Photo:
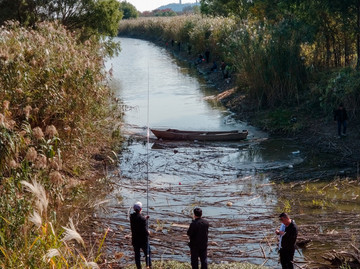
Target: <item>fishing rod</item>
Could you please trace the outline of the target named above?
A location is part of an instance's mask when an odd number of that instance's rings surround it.
[[[149,65],[149,61],[148,64],[148,80],[147,99],[147,134],[146,153],[147,158],[146,165],[146,170],[147,192],[146,190],[147,196],[147,216],[149,216],[149,141],[150,131],[149,124],[149,120],[150,94],[150,84]],[[150,240],[149,236],[149,232],[148,232],[147,239],[147,253],[146,260],[147,268],[150,268],[150,245],[149,240]],[[147,217],[147,221],[146,223],[147,227],[147,231],[150,231],[149,230],[149,220]]]

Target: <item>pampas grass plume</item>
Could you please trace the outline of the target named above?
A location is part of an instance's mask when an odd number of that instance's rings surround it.
[[[52,157],[54,158],[50,159],[50,167],[53,169],[58,171],[62,169],[62,161],[59,157],[55,156],[57,157]]]
[[[54,171],[50,173],[49,178],[52,183],[58,184],[62,182],[62,178],[61,174],[57,171]]]
[[[33,132],[34,137],[38,140],[40,140],[44,138],[44,134],[41,128],[40,127],[36,127],[32,130]]]
[[[99,269],[100,268],[97,263],[93,262],[86,262],[86,266],[87,266],[92,269]]]
[[[11,159],[9,163],[9,167],[14,169],[19,167],[19,164],[13,159]]]
[[[41,217],[37,211],[36,213],[35,209],[33,213],[30,217],[29,220],[33,223],[34,223],[37,228],[40,228],[42,225],[42,221]]]
[[[30,147],[27,152],[25,158],[27,161],[31,162],[35,162],[37,158],[37,152],[34,147]]]
[[[40,169],[45,169],[47,166],[47,159],[45,155],[41,154],[39,154],[36,160],[35,164],[35,168]]]
[[[61,256],[60,251],[57,249],[51,248],[53,249],[49,249],[45,255],[43,256],[43,260],[47,262],[49,262],[53,257],[57,256]]]
[[[54,136],[58,136],[58,132],[55,126],[53,125],[48,125],[46,128],[45,134],[50,138],[53,138]]]
[[[25,181],[24,180],[20,182],[20,183],[25,186],[26,189],[30,192],[37,198],[36,205],[36,206],[39,211],[41,215],[42,213],[42,212],[47,210],[48,205],[48,201],[44,187],[35,180],[32,181],[32,183]]]
[[[70,227],[63,227],[64,231],[65,230],[63,239],[62,240],[62,241],[67,242],[73,240],[74,240],[83,245],[84,247],[84,242],[80,234],[77,232],[72,219],[70,219],[69,224]]]

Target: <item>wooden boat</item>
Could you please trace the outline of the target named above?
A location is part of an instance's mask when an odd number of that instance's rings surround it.
[[[204,141],[234,141],[243,140],[247,138],[248,132],[247,130],[240,131],[236,130],[228,131],[188,131],[173,129],[162,130],[158,129],[150,129],[153,133],[158,139],[169,140],[190,140],[195,141],[193,140]]]

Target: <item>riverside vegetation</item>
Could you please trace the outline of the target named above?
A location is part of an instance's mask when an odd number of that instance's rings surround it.
[[[103,35],[114,36],[123,14],[120,9],[120,4],[116,0],[86,1],[22,1],[0,0],[0,193],[0,268],[97,268],[102,258],[101,249],[108,231],[92,245],[84,241],[76,227],[85,218],[78,206],[80,202],[89,204],[88,189],[104,178],[103,165],[113,161],[115,153],[110,150],[120,144],[121,138],[117,123],[122,118],[121,106],[113,96],[106,82],[108,75],[103,66],[105,58],[118,51],[119,46]],[[98,156],[100,163],[92,156]]]
[[[87,246],[74,225],[80,220],[75,211],[70,213],[70,221],[64,212],[78,197],[84,187],[80,180],[85,179],[95,179],[102,176],[92,166],[91,156],[103,149],[111,154],[112,133],[114,139],[119,138],[119,130],[110,126],[117,117],[121,117],[121,113],[111,95],[110,88],[104,82],[108,74],[103,70],[103,61],[107,54],[103,43],[96,37],[90,38],[84,42],[79,42],[80,33],[71,32],[59,23],[44,22],[36,24],[36,28],[26,28],[15,22],[7,22],[0,29],[0,171],[0,268],[97,268],[101,257],[101,246],[105,237],[93,246]]]
[[[174,51],[179,48],[192,55],[193,59],[207,50],[211,52],[211,60],[224,61],[232,68],[232,76],[237,82],[237,91],[232,95],[233,100],[241,99],[232,106],[234,110],[268,111],[260,125],[271,131],[288,132],[296,132],[301,130],[316,117],[329,117],[340,102],[345,103],[352,119],[357,119],[360,101],[359,74],[355,69],[356,61],[356,43],[355,28],[347,28],[345,32],[341,30],[347,25],[345,21],[335,21],[335,16],[348,16],[339,11],[330,9],[323,9],[329,21],[311,21],[310,12],[314,12],[315,4],[311,4],[305,16],[298,13],[305,8],[301,4],[296,11],[294,6],[268,14],[259,4],[247,9],[245,17],[240,18],[239,13],[227,13],[223,16],[211,12],[203,4],[203,9],[213,16],[192,15],[169,18],[141,18],[134,20],[121,21],[119,31],[120,35],[147,39],[170,47],[171,40],[175,41]],[[295,114],[298,122],[289,121]],[[216,7],[216,1],[202,1],[211,3]],[[348,20],[356,21],[356,16]],[[250,1],[255,3],[264,1]]]
[[[121,114],[115,109],[110,90],[104,82],[107,74],[103,71],[103,62],[108,46],[91,33],[114,31],[113,24],[98,24],[99,19],[86,20],[86,25],[81,25],[83,18],[71,18],[62,22],[70,31],[57,22],[46,22],[41,12],[47,9],[43,6],[30,10],[35,5],[26,5],[12,13],[2,8],[7,20],[20,15],[20,22],[4,22],[0,32],[0,174],[0,266],[4,268],[98,268],[97,263],[103,259],[101,250],[107,231],[96,246],[87,246],[75,227],[78,219],[65,219],[61,212],[81,193],[80,179],[99,177],[90,165],[92,155],[119,138],[119,130],[110,128],[111,120]],[[202,53],[210,47],[213,59],[222,59],[231,65],[238,79],[240,92],[246,93],[255,108],[278,108],[268,118],[283,122],[282,130],[298,130],[303,126],[299,123],[290,126],[289,119],[294,112],[328,114],[338,102],[343,101],[349,110],[352,118],[357,117],[357,108],[359,104],[359,74],[354,68],[356,61],[356,39],[353,14],[347,20],[345,15],[349,10],[341,10],[335,6],[325,8],[316,5],[327,1],[309,1],[311,8],[304,5],[289,17],[290,9],[280,12],[281,16],[273,17],[274,10],[264,10],[256,6],[251,8],[249,18],[240,18],[228,13],[229,9],[211,9],[211,4],[205,13],[216,15],[216,10],[229,17],[210,17],[190,16],[127,21],[121,24],[119,33],[165,42],[172,40],[179,42],[184,50],[190,44],[193,54]],[[315,10],[321,10],[323,14],[315,25],[301,23],[315,17]],[[19,1],[6,0],[0,2],[11,9],[13,3],[24,4]],[[299,17],[304,8],[314,13]],[[86,32],[73,32],[77,28],[87,28]],[[116,24],[119,13],[110,19]],[[59,17],[56,13],[49,21]],[[278,124],[272,120],[269,126]],[[113,157],[105,157],[110,163]],[[89,5],[96,10],[101,7]],[[262,1],[247,1],[255,4]],[[350,12],[355,9],[349,4]],[[104,6],[105,1],[98,1]],[[307,34],[310,28],[311,36]]]
[[[112,97],[110,88],[104,82],[108,74],[103,70],[103,61],[107,54],[106,46],[96,36],[83,42],[78,42],[81,34],[68,31],[63,25],[55,22],[47,22],[37,23],[35,29],[23,27],[18,22],[6,22],[0,30],[0,98],[1,102],[0,115],[0,190],[0,268],[97,268],[104,260],[103,246],[108,230],[90,247],[76,227],[82,221],[73,203],[82,198],[84,186],[81,180],[96,179],[102,176],[92,166],[92,156],[105,148],[104,161],[113,162],[114,157],[110,150],[115,142],[119,144],[119,129],[113,126],[114,120],[121,118],[118,104]],[[155,263],[155,268],[188,268],[189,264],[182,264],[174,262]],[[254,265],[233,264],[213,268],[262,268]]]

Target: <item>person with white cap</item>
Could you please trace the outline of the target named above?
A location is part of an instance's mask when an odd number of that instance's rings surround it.
[[[140,250],[142,250],[145,256],[146,264],[147,268],[151,268],[150,248],[148,239],[149,235],[149,231],[147,229],[147,220],[149,216],[144,217],[141,213],[142,209],[142,203],[138,201],[133,205],[134,212],[130,216],[130,220],[132,236],[132,244],[134,248],[135,256],[135,262],[137,269],[141,269],[141,255]]]

